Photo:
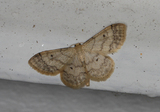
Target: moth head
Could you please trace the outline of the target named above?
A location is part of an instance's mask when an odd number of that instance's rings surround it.
[[[81,43],[75,43],[77,44],[73,44],[69,47],[74,47],[82,45]]]
[[[75,43],[75,47],[81,45],[81,43],[77,43],[76,45]]]

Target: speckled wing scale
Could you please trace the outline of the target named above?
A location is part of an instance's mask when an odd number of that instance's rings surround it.
[[[85,68],[80,58],[79,57],[78,53],[75,53],[74,58],[73,56],[72,60],[69,61],[61,73],[60,72],[62,82],[66,85],[73,88],[80,88],[86,85],[89,79],[89,76],[88,76]]]
[[[43,74],[50,75],[56,75],[62,71],[66,63],[72,59],[72,57],[75,53],[75,49],[73,48],[65,48],[61,49],[51,50],[45,51],[38,53],[31,58],[28,63],[29,63],[30,66],[39,72]]]
[[[72,88],[76,89],[86,86],[84,85],[89,85],[89,81],[91,80],[98,81],[104,81],[110,77],[114,70],[114,62],[108,55],[107,57],[108,54],[116,52],[123,44],[125,40],[126,36],[126,25],[122,24],[118,23],[120,24],[114,24],[110,26],[107,27],[95,35],[87,41],[82,45],[78,43],[79,44],[75,44],[75,47],[64,48],[60,49],[45,51],[38,53],[31,58],[28,62],[30,66],[39,72],[43,74],[50,75],[56,75],[60,73],[61,79],[64,84]]]
[[[84,43],[82,47],[83,51],[84,51],[86,67],[87,70],[91,80],[98,81],[104,81],[108,78],[110,77],[114,70],[114,61],[108,56],[107,56],[108,54],[116,52],[119,48],[120,49],[124,42],[126,38],[126,25],[122,24],[114,24],[112,25],[107,27],[95,35]]]
[[[126,38],[126,25],[122,24],[118,23],[120,24],[114,24],[107,27],[98,33],[88,40],[83,44],[83,50],[88,51],[97,52],[102,53],[107,55],[108,54],[116,52],[119,48],[120,49],[124,42]]]

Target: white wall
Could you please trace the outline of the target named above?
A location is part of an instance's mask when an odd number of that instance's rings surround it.
[[[146,0],[100,0],[64,0],[53,0],[55,1],[47,0],[43,1],[39,0],[34,0],[30,1],[26,0],[21,1],[7,0],[0,0],[0,74],[0,78],[4,79],[17,80],[40,83],[46,83],[63,85],[58,75],[54,77],[42,75],[31,69],[28,63],[29,58],[35,54],[41,51],[66,47],[70,46],[72,44],[80,42],[84,42],[92,36],[102,30],[103,26],[107,26],[116,23],[123,23],[127,25],[127,35],[125,43],[119,51],[113,55],[109,55],[115,60],[115,70],[111,77],[106,82],[93,82],[92,80],[90,87],[86,87],[88,88],[106,90],[121,92],[144,94],[151,96],[160,96],[160,67],[159,62],[160,52],[159,47],[160,49],[160,7],[159,0],[146,1]]]

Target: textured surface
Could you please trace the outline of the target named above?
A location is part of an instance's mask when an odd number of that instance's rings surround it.
[[[66,87],[53,85],[43,84],[37,84],[21,82],[12,81],[4,80],[0,80],[0,108],[1,112],[159,112],[160,110],[160,97],[151,98],[143,95],[129,94],[120,93],[105,91],[98,90],[84,89],[74,90]]]
[[[61,74],[61,79],[64,84],[72,88],[80,88],[84,86],[85,85],[89,85],[89,83],[90,79],[96,81],[104,81],[108,78],[110,77],[114,70],[114,62],[107,54],[113,53],[119,49],[123,44],[126,38],[126,25],[122,24],[114,24],[107,27],[95,35],[90,39],[83,44],[77,43],[74,48],[71,47],[54,50],[46,51],[41,52],[33,56],[28,62],[30,66],[39,72],[43,74],[50,75],[55,75],[59,73]]]

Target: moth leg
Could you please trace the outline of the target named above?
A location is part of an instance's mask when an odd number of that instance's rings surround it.
[[[88,79],[88,83],[87,81],[86,86],[90,86],[90,79]]]

